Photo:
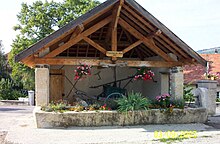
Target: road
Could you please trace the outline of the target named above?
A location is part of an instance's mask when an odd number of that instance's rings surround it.
[[[150,143],[162,143],[156,139],[155,140],[154,132],[160,130],[164,132],[175,130],[176,132],[181,131],[191,131],[196,130],[198,134],[198,138],[188,139],[181,141],[177,141],[177,143],[194,143],[203,144],[212,143],[216,144],[220,143],[220,131],[219,127],[220,121],[220,113],[214,117],[210,117],[209,120],[208,125],[202,124],[183,124],[161,125],[149,125],[141,126],[119,127],[116,126],[112,127],[91,127],[83,128],[75,127],[64,129],[37,129],[34,122],[34,118],[32,112],[35,107],[23,106],[0,106],[0,143],[2,143],[3,139],[7,140],[7,144],[17,143],[28,144],[37,144],[42,143],[49,144],[53,144],[86,143]],[[214,126],[215,128],[211,127]]]

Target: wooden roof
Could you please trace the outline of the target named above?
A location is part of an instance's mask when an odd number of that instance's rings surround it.
[[[165,26],[136,2],[133,0],[108,0],[95,8],[43,39],[15,56],[16,62],[20,61],[29,66],[32,67],[37,64],[64,65],[78,65],[85,62],[89,63],[93,65],[98,65],[103,62],[106,63],[117,63],[126,62],[128,66],[139,66],[162,67],[166,67],[181,66],[185,64],[195,63],[199,63],[206,66],[206,61],[201,57],[192,49]],[[162,61],[151,61],[155,57],[160,57]]]

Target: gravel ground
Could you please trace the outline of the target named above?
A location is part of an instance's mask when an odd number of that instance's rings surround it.
[[[33,107],[16,106],[8,107],[0,107],[0,116],[1,120],[0,127],[0,142],[1,144],[4,138],[7,140],[6,144],[18,143],[27,144],[37,144],[41,143],[50,144],[57,144],[81,143],[105,143],[109,144],[114,143],[130,144],[137,143],[148,143],[153,144],[162,143],[161,140],[156,139],[154,133],[156,131],[163,131],[163,133],[167,133],[169,131],[173,131],[177,132],[182,131],[192,131],[196,130],[198,137],[194,138],[180,140],[165,139],[165,143],[185,143],[187,144],[192,143],[205,144],[209,143],[214,144],[220,144],[220,130],[217,126],[220,122],[220,108],[218,106],[217,115],[209,118],[208,125],[202,124],[183,124],[161,125],[148,125],[142,126],[120,127],[89,127],[77,127],[65,129],[37,129],[35,126],[33,115],[32,113]],[[215,128],[211,127],[214,126]]]

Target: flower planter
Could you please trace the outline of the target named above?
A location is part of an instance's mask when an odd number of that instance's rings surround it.
[[[40,111],[40,107],[36,107],[34,111],[36,122],[38,128],[48,128],[69,127],[73,126],[82,127],[86,127],[109,126],[120,126],[135,125],[158,124],[172,124],[195,123],[203,123],[207,121],[207,112],[205,108],[190,108],[182,110],[180,109],[174,109],[172,113],[164,112],[157,109],[130,112],[126,114],[120,113],[116,111],[103,111],[95,112],[97,111],[77,112],[68,112],[62,113],[48,112]]]

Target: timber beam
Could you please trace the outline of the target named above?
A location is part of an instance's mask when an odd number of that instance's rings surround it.
[[[54,57],[61,53],[70,47],[77,43],[83,39],[83,37],[86,37],[90,35],[107,24],[111,22],[112,18],[112,16],[109,16],[93,26],[83,32],[77,36],[73,39],[70,40],[61,46],[51,52],[45,56],[44,56],[45,58]]]
[[[143,40],[143,43],[149,48],[164,59],[164,60],[169,62],[170,61],[175,61],[170,57],[158,47],[157,47],[153,41],[153,39],[150,39],[146,37],[139,32],[129,24],[125,21],[123,19],[119,18],[119,24],[131,34],[135,37],[140,40]]]
[[[65,58],[35,58],[34,61],[35,65],[40,64],[57,65],[78,65],[85,64],[85,63],[89,65],[96,66],[100,66],[101,63],[112,64],[112,62],[111,60],[107,60],[89,59],[83,59]],[[182,66],[183,63],[179,62],[174,62],[156,61],[146,61],[128,60],[118,60],[113,64],[119,64],[124,63],[129,67],[144,67],[142,66],[149,67],[167,67]]]
[[[84,29],[84,25],[82,24],[78,25],[77,25],[72,34],[70,38],[70,40],[74,38],[80,34]]]

